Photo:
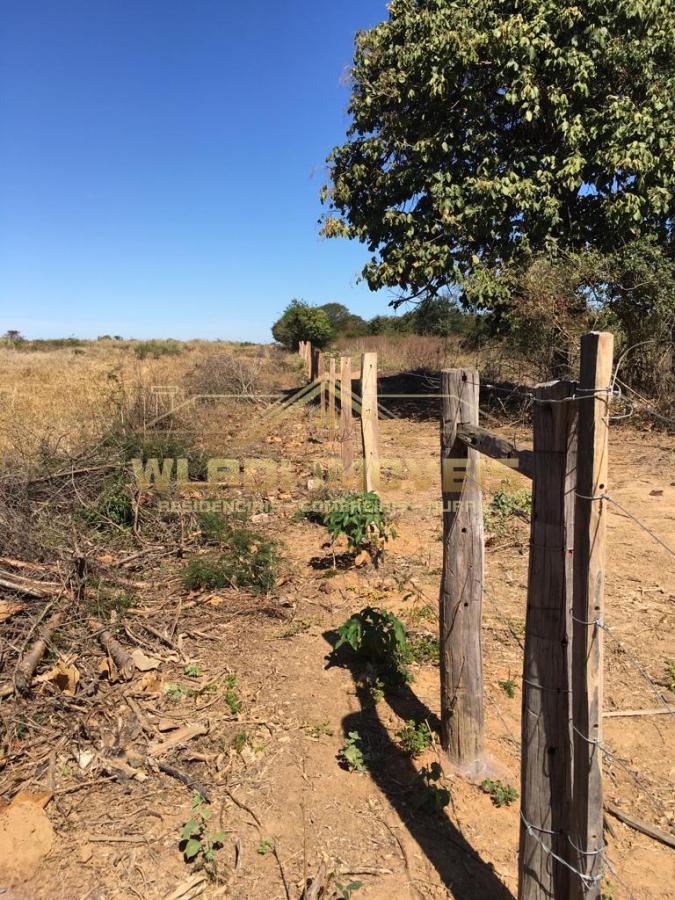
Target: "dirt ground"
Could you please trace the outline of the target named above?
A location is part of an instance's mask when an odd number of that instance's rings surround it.
[[[41,741],[39,726],[33,732],[31,768],[16,779],[20,747],[5,761],[0,788],[7,797],[20,791],[51,795],[43,810],[54,832],[51,850],[28,880],[13,884],[6,897],[69,899],[239,897],[260,900],[300,896],[303,884],[316,878],[318,899],[320,884],[362,883],[352,891],[357,898],[507,898],[516,895],[519,803],[497,808],[475,779],[454,772],[435,745],[414,761],[402,751],[397,734],[409,718],[434,724],[439,711],[439,673],[434,663],[414,666],[414,682],[370,706],[362,700],[363,665],[345,654],[332,654],[333,630],[361,607],[374,604],[395,611],[410,628],[433,635],[441,566],[437,425],[430,417],[382,419],[380,431],[383,458],[415,460],[429,478],[401,478],[394,464],[383,466],[382,499],[396,503],[398,537],[389,544],[382,567],[333,567],[325,528],[294,515],[316,478],[311,462],[331,451],[315,411],[302,412],[269,429],[259,450],[292,460],[292,480],[278,489],[247,493],[270,502],[274,511],[254,517],[256,524],[282,543],[285,573],[272,596],[259,597],[229,589],[189,593],[180,583],[181,559],[160,559],[150,568],[142,558],[124,570],[139,587],[142,605],[128,611],[128,633],[160,665],[125,684],[102,682],[96,691],[108,695],[115,713],[102,712],[91,693],[62,699],[78,715],[76,727],[57,740]],[[605,711],[652,709],[671,699],[667,669],[675,658],[672,627],[675,584],[672,557],[618,507],[609,506],[606,601]],[[519,790],[520,681],[528,560],[528,524],[516,520],[487,547],[483,642],[487,741],[486,772]],[[633,816],[672,834],[674,720],[668,715],[605,718],[605,798]],[[612,429],[609,493],[672,547],[675,543],[675,439],[658,432],[618,426]],[[609,862],[604,897],[666,898],[675,896],[674,851],[607,816]],[[197,783],[209,797],[209,829],[224,831],[223,848],[216,851],[216,878],[185,862],[179,842]],[[113,772],[103,764],[104,748],[142,750],[196,722],[203,732],[171,749],[162,760],[194,781],[190,789],[171,775],[146,766]],[[439,760],[452,801],[442,813],[431,815],[418,807],[419,769]],[[347,772],[336,758],[349,732],[358,731],[367,756],[367,772]],[[486,462],[485,498],[507,480],[510,488],[527,486],[524,479],[495,462]],[[234,674],[241,708],[234,713],[222,686],[225,675]],[[496,430],[527,445],[525,428],[501,426]],[[24,700],[2,700],[3,714],[20,715]],[[144,624],[173,639],[162,644],[151,638]],[[206,488],[187,491],[192,500],[207,497]],[[515,696],[510,698],[500,682],[515,682]]]

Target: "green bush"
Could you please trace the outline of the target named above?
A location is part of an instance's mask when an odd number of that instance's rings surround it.
[[[297,351],[300,341],[310,341],[314,347],[323,348],[334,338],[334,327],[328,314],[322,309],[311,306],[302,301],[294,299],[284,311],[281,317],[272,327],[273,338],[290,350]]]
[[[275,585],[280,560],[276,550],[276,544],[255,531],[243,528],[231,528],[222,534],[221,543],[221,550],[219,554],[194,558],[188,562],[184,576],[184,584],[188,589],[193,590],[204,588],[247,587],[257,592],[269,592]]]
[[[97,530],[105,530],[115,526],[125,528],[133,525],[134,517],[130,491],[123,474],[119,473],[107,480],[104,485],[101,492],[93,505],[80,507],[79,512],[80,518]]]
[[[531,491],[527,489],[508,490],[508,482],[504,482],[505,486],[494,493],[484,513],[484,523],[487,531],[493,534],[502,535],[506,533],[510,519],[517,516],[529,522],[531,513],[532,495]]]
[[[416,723],[414,720],[408,720],[403,728],[398,733],[402,748],[411,756],[416,757],[420,755],[432,745],[432,732],[427,722]]]
[[[134,343],[133,347],[133,351],[139,359],[144,359],[148,357],[158,359],[164,356],[172,356],[179,355],[182,350],[181,344],[173,340],[150,340]]]
[[[377,493],[371,491],[353,494],[333,501],[331,510],[325,517],[324,522],[334,543],[342,534],[346,536],[349,549],[353,552],[367,550],[375,560],[380,556],[387,541],[397,536],[397,532],[392,525]]]
[[[481,789],[491,797],[492,802],[496,807],[509,806],[518,799],[518,793],[511,785],[505,785],[499,780],[486,779],[480,785]]]
[[[371,607],[367,607],[352,616],[338,628],[339,639],[335,647],[336,651],[346,643],[363,658],[381,667],[388,680],[399,683],[411,680],[406,663],[410,655],[410,649],[403,623],[391,612]]]

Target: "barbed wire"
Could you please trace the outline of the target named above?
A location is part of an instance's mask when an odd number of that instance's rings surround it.
[[[628,517],[634,521],[639,527],[647,533],[672,556],[675,557],[675,551],[668,545],[651,529],[644,523],[610,495],[603,493],[593,496],[586,496],[575,492],[576,496],[581,499],[589,501],[607,500],[623,512]]]
[[[575,847],[568,834],[564,832],[558,832],[545,829],[539,828],[528,821],[521,809],[520,816],[524,826],[529,835],[539,844],[546,854],[550,856],[578,877],[579,877],[584,887],[588,890],[601,881],[605,877],[604,868],[604,863],[605,845],[599,850],[588,853],[577,850],[581,855],[599,855],[601,860],[601,871],[595,875],[590,875],[580,871],[573,866],[544,843],[535,832],[538,831],[544,834],[565,836],[571,846]]]

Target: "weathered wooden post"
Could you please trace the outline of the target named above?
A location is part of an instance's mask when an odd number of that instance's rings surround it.
[[[336,362],[335,358],[331,356],[329,360],[328,379],[328,408],[329,430],[329,439],[331,442],[335,440],[336,418],[335,391],[336,381]]]
[[[311,364],[310,369],[310,379],[313,383],[319,376],[320,359],[320,352],[318,348],[310,346],[310,360]]]
[[[571,860],[570,829],[572,786],[571,729],[571,623],[574,540],[573,528],[576,479],[576,403],[572,401],[575,386],[564,381],[536,387],[533,412],[534,472],[522,704],[521,799],[521,825],[519,855],[519,899],[526,900],[569,899],[572,872],[553,857],[552,852],[566,861]]]
[[[480,454],[456,438],[459,425],[478,425],[479,379],[477,370],[447,369],[441,372],[442,407],[441,414],[441,466],[443,513],[443,570],[440,593],[441,744],[453,762],[466,768],[475,764],[483,751],[484,726],[481,643],[480,638],[483,574],[483,525],[481,492],[479,478]]]
[[[353,440],[352,429],[353,425],[352,414],[352,384],[351,357],[341,357],[340,364],[340,428],[341,450],[343,468],[345,473],[350,471],[353,461]]]
[[[325,361],[323,352],[319,351],[318,372],[318,377],[320,381],[319,387],[320,403],[320,409],[322,421],[325,423],[326,413],[326,389],[325,366]]]
[[[367,352],[362,355],[361,378],[361,423],[363,439],[364,461],[364,483],[365,491],[378,491],[380,484],[380,474],[378,428],[377,369],[377,352]]]
[[[601,897],[603,831],[602,753],[596,742],[602,742],[603,678],[603,601],[605,557],[605,502],[601,496],[607,491],[609,411],[613,356],[613,334],[594,332],[581,336],[581,351],[578,414],[578,447],[575,526],[573,632],[573,717],[574,775],[572,835],[576,850],[574,866],[590,878],[585,886],[578,877],[573,880],[571,897],[592,900]]]

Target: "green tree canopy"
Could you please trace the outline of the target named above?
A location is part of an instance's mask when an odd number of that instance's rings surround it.
[[[323,226],[325,236],[345,236],[365,242],[372,254],[362,273],[371,288],[394,287],[420,296],[450,285],[460,285],[466,299],[490,307],[497,306],[512,284],[514,270],[525,271],[536,255],[598,250],[605,253],[635,241],[648,240],[663,255],[672,258],[675,169],[675,6],[671,0],[590,0],[574,5],[562,0],[391,0],[388,21],[357,35],[350,106],[352,122],[346,141],[329,156],[331,186],[322,194],[330,209]]]
[[[271,328],[274,339],[291,350],[297,350],[301,340],[310,341],[315,347],[325,347],[334,336],[334,329],[331,321],[325,310],[310,305],[294,298],[284,311],[280,318]]]
[[[341,336],[348,337],[356,337],[368,334],[368,326],[366,321],[361,317],[353,313],[344,305],[336,302],[330,302],[317,307],[326,312],[332,323],[336,333]]]

